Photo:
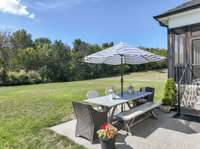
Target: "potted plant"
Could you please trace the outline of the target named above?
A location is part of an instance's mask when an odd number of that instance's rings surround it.
[[[117,131],[117,128],[116,128],[110,124],[103,124],[102,126],[101,124],[100,130],[97,131],[97,134],[100,140],[101,145],[102,149],[115,149],[115,140],[117,133],[118,129]]]
[[[173,108],[176,102],[176,87],[174,79],[170,78],[171,79],[168,79],[165,85],[164,99],[163,97],[162,102],[161,110],[164,112],[170,112],[172,108],[172,106]]]

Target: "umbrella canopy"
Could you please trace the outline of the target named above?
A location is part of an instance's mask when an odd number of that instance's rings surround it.
[[[85,57],[85,62],[89,63],[100,64],[118,65],[125,64],[142,64],[150,62],[160,61],[165,59],[165,58],[154,54],[137,48],[129,47],[127,44],[121,43],[114,46],[101,51],[90,55]]]
[[[98,64],[118,65],[121,65],[121,92],[123,96],[123,64],[142,64],[152,62],[161,61],[167,58],[163,57],[162,57],[146,51],[136,48],[131,47],[126,44],[122,43],[121,43],[114,46],[101,51],[90,55],[85,57],[85,62],[89,63]]]

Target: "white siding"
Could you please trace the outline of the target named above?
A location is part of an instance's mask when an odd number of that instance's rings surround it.
[[[175,28],[184,26],[193,24],[200,23],[200,8],[193,10],[178,14],[170,16],[167,18],[164,19],[168,19],[168,27],[171,28]]]

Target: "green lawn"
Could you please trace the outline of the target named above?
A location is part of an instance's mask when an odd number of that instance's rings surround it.
[[[73,111],[71,103],[73,101],[80,101],[84,99],[87,91],[91,89],[96,89],[103,95],[105,88],[113,84],[119,91],[120,87],[119,77],[113,77],[111,78],[100,79],[92,80],[82,81],[63,83],[57,83],[34,85],[11,87],[0,87],[0,148],[4,149],[9,148],[17,148],[22,149],[26,148],[35,149],[40,148],[53,149],[58,148],[79,149],[83,147],[77,145],[70,141],[66,138],[59,136],[52,132],[47,129],[49,127],[61,123],[70,119],[73,117]],[[127,87],[130,82],[133,82],[134,87],[137,88],[144,86],[151,86],[156,88],[156,100],[160,100],[163,95],[164,84],[166,77],[166,73],[161,71],[153,71],[148,72],[143,72],[130,74],[125,76],[125,86]]]

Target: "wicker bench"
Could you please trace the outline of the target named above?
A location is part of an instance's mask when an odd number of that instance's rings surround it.
[[[157,119],[157,117],[155,113],[154,114],[154,110],[155,108],[160,106],[160,104],[158,104],[151,102],[147,102],[143,104],[130,110],[122,112],[116,115],[116,116],[118,119],[123,121],[124,125],[124,129],[128,132],[132,134],[134,133],[131,133],[131,129],[130,128],[142,121],[151,116],[152,116]],[[134,121],[140,116],[142,116],[142,119],[141,117],[138,121]]]

